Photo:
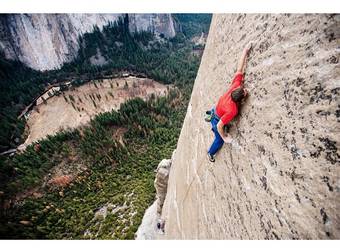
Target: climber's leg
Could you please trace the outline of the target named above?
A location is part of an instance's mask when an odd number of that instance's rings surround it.
[[[214,156],[221,147],[223,146],[224,142],[223,140],[217,131],[214,131],[215,135],[215,138],[208,152],[211,156]]]
[[[210,154],[210,156],[214,156],[217,152],[223,145],[224,142],[222,138],[218,132],[217,130],[217,126],[218,120],[216,119],[214,119],[211,121],[212,127],[213,125],[212,129],[214,133],[215,137],[215,138],[210,148],[209,149],[208,154]]]

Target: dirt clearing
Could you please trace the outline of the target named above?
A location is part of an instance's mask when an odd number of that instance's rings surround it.
[[[35,107],[30,114],[27,123],[29,134],[24,144],[19,148],[23,149],[28,145],[49,135],[52,135],[63,129],[71,128],[75,128],[88,122],[97,114],[119,109],[121,103],[132,98],[139,97],[146,99],[152,94],[158,96],[162,96],[166,95],[170,86],[162,84],[147,78],[140,78],[131,76],[126,78],[117,78],[91,81],[79,87],[73,88],[60,94],[59,96],[54,96]]]

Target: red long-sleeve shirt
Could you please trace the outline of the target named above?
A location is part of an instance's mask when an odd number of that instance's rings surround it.
[[[232,91],[233,91],[241,86],[243,79],[243,74],[239,73],[235,75],[230,88],[228,90],[224,95],[220,97],[216,107],[216,113],[224,125],[228,124],[237,114],[238,112],[238,108],[236,103],[232,100],[231,95]]]

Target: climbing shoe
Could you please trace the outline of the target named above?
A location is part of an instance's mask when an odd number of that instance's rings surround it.
[[[206,122],[210,122],[212,118],[212,114],[211,111],[206,111],[205,116],[205,120]]]
[[[208,158],[210,162],[215,162],[215,160],[214,156],[213,156],[209,153],[207,153]]]

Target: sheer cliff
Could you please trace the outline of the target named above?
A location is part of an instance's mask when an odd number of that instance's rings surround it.
[[[117,20],[122,14],[7,14],[5,15],[0,15],[0,50],[4,53],[6,58],[18,60],[24,63],[30,67],[37,70],[47,70],[59,68],[65,62],[71,61],[76,55],[79,48],[78,37],[83,34],[92,30],[95,25],[101,28],[109,23]],[[152,31],[159,35],[162,34],[166,37],[172,37],[176,35],[175,28],[176,26],[170,14],[128,14],[129,22],[129,28],[132,32],[144,30]]]
[[[175,154],[174,154],[170,171],[167,194],[162,211],[162,217],[165,222],[165,235],[158,238],[173,239],[340,239],[340,200],[339,112],[340,70],[339,66],[340,22],[340,15],[224,15],[218,14],[213,17],[207,42]],[[204,121],[204,112],[212,107],[227,88],[235,72],[237,63],[243,49],[249,40],[256,41],[248,59],[244,85],[248,88],[250,95],[232,124],[231,134],[235,141],[231,144],[225,144],[216,157],[216,163],[210,163],[205,154],[214,138],[210,124]]]

